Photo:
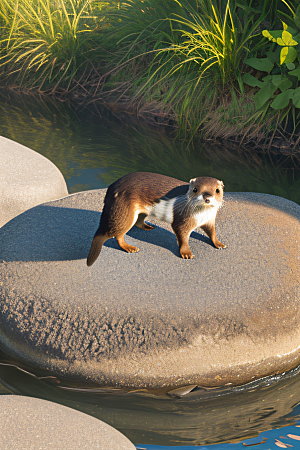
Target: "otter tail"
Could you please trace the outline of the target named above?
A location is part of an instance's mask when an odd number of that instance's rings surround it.
[[[107,239],[107,236],[103,235],[96,235],[93,240],[89,254],[87,258],[87,266],[90,266],[95,262],[99,255],[101,251],[103,244]]]

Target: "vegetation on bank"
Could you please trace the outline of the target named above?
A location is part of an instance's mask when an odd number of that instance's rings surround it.
[[[156,121],[177,126],[179,136],[191,139],[196,133],[207,139],[232,139],[246,143],[250,142],[262,147],[287,145],[296,150],[300,145],[300,6],[297,0],[154,0],[100,1],[92,0],[0,0],[0,85],[76,100],[84,104],[101,102],[146,115]]]

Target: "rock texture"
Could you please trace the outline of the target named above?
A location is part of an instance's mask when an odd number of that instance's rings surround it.
[[[8,139],[0,136],[0,164],[1,168],[0,175],[0,227],[17,215],[30,208],[42,203],[63,197],[68,195],[67,187],[64,179],[57,167],[46,158],[34,151],[22,145]]]
[[[0,398],[0,446],[1,450],[22,450],[26,449],[35,450],[72,450],[76,449],[87,450],[107,450],[111,449],[124,450],[135,450],[135,446],[123,435],[112,427],[97,419],[64,406],[40,399],[11,395],[2,395]]]
[[[300,286],[299,281],[300,207],[295,203],[271,195],[244,193],[225,194],[225,202],[217,217],[217,236],[229,248],[222,250],[215,249],[207,237],[194,232],[189,241],[195,257],[192,261],[180,258],[175,236],[166,228],[157,227],[150,232],[132,228],[126,240],[141,249],[138,254],[128,254],[121,250],[113,239],[106,242],[98,259],[92,267],[86,267],[86,259],[94,233],[98,226],[105,190],[80,193],[35,207],[12,220],[2,228],[0,238],[0,331],[0,345],[16,359],[53,372],[58,376],[94,381],[100,385],[146,387],[177,386],[191,384],[206,386],[220,386],[228,383],[239,384],[271,374],[285,371],[300,364]]]

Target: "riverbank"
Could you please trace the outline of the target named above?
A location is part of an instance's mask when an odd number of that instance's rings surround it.
[[[264,149],[273,147],[294,152],[298,150],[300,137],[299,132],[298,77],[290,72],[297,71],[298,20],[296,2],[278,2],[277,9],[267,0],[253,7],[245,1],[218,2],[211,0],[200,2],[196,0],[169,0],[162,3],[157,0],[137,0],[125,2],[99,2],[94,0],[36,1],[21,0],[17,6],[11,0],[5,0],[0,4],[1,45],[0,51],[1,61],[0,83],[11,89],[55,97],[61,101],[67,100],[86,106],[104,105],[112,110],[142,116],[151,122],[174,127],[179,137],[191,141],[196,134],[208,141],[230,140]],[[282,37],[285,32],[291,37],[286,47],[271,41],[261,33],[267,28]],[[296,52],[295,60],[291,54],[285,63],[279,56],[280,47]],[[280,102],[281,93],[287,98],[287,102]],[[281,22],[282,17],[287,23],[286,30]],[[265,64],[271,58],[273,62]]]

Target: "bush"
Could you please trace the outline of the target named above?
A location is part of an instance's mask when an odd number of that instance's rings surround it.
[[[203,126],[213,110],[217,109],[223,94],[233,86],[243,94],[243,87],[241,69],[243,60],[251,48],[255,47],[260,40],[259,27],[269,11],[271,2],[265,1],[261,9],[253,8],[253,2],[237,2],[230,0],[226,2],[210,0],[195,1],[191,0],[176,1],[179,7],[176,12],[172,12],[164,18],[164,23],[168,25],[168,30],[164,30],[164,39],[160,48],[156,47],[143,80],[139,79],[140,88],[134,90],[134,99],[138,100],[143,94],[147,100],[154,96],[162,98],[169,110],[174,112],[178,123],[182,131],[194,134]]]
[[[273,113],[277,114],[277,124],[283,125],[283,121],[285,120],[284,130],[289,129],[292,134],[299,128],[300,108],[300,41],[300,5],[294,11],[289,5],[290,16],[285,14],[285,18],[290,25],[282,21],[282,30],[269,30],[265,29],[261,32],[265,39],[264,52],[261,50],[260,55],[244,60],[245,64],[255,69],[254,75],[250,73],[245,73],[243,77],[243,82],[257,90],[254,97],[256,109],[263,117],[268,114],[269,116]]]

